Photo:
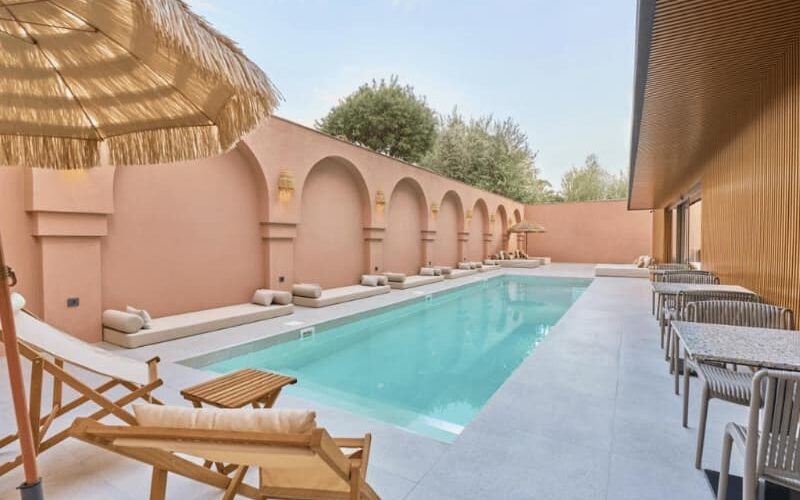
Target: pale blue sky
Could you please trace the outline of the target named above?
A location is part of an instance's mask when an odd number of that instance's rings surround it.
[[[271,77],[285,98],[276,114],[310,126],[342,98],[366,81],[395,74],[428,98],[429,105],[444,114],[456,106],[466,115],[512,116],[527,133],[532,148],[539,151],[538,162],[544,177],[558,187],[562,173],[574,165],[581,164],[588,153],[598,153],[602,165],[611,171],[627,170],[629,152],[636,0],[586,0],[578,1],[528,0],[465,1],[423,0],[190,0],[190,4],[222,31],[237,41],[248,55]]]

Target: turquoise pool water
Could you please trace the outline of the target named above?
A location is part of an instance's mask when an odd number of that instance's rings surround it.
[[[592,280],[532,277],[502,276],[389,309],[329,328],[318,328],[314,336],[294,340],[209,365],[204,368],[223,373],[246,367],[258,368],[296,376],[299,382],[286,391],[309,400],[342,408],[445,441],[452,441],[586,288]]]

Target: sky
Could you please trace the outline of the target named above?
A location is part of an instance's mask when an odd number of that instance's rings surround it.
[[[470,116],[493,115],[499,118],[511,117],[522,126],[537,157],[542,176],[558,188],[562,174],[573,166],[581,165],[588,154],[597,153],[602,166],[611,171],[627,170],[630,140],[636,1],[632,0],[482,0],[188,0],[191,6],[224,33],[238,42],[248,56],[264,70],[285,97],[275,114],[311,127],[340,100],[367,81],[398,75],[401,83],[412,85],[438,113],[448,114],[456,105],[461,113]]]

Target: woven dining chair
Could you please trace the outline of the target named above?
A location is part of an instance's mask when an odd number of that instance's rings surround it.
[[[662,275],[660,281],[666,283],[710,284],[719,284],[719,278],[707,271],[681,271],[679,272],[672,272]],[[668,331],[669,322],[668,315],[677,308],[677,297],[670,295],[662,295],[659,299],[659,303],[657,311],[657,316],[659,321],[660,331],[661,347],[665,349],[665,338]],[[669,359],[669,349],[667,345],[665,359]]]
[[[666,311],[666,316],[665,320],[666,326],[664,333],[667,335],[666,342],[666,358],[670,363],[670,374],[677,365],[677,357],[673,355],[673,342],[675,342],[675,335],[671,328],[671,322],[683,319],[682,314],[688,304],[693,302],[710,301],[762,302],[760,296],[752,292],[697,290],[695,291],[682,291],[677,294],[674,301],[675,303],[674,307]]]
[[[695,462],[696,469],[701,467],[709,402],[713,398],[745,406],[751,404],[752,396],[751,386],[753,377],[751,371],[740,371],[716,364],[704,363],[693,363],[685,358],[684,365],[683,409],[683,426],[687,427],[689,398],[689,370],[695,370],[702,385]],[[687,321],[738,326],[791,330],[794,326],[794,315],[791,310],[778,306],[760,303],[725,300],[692,301],[686,305],[682,319]]]
[[[800,373],[774,370],[761,370],[753,376],[751,386],[752,395],[747,427],[732,422],[727,424],[723,444],[717,500],[727,499],[731,455],[733,444],[744,454],[742,493],[743,500],[757,500],[766,480],[795,491],[800,491],[800,386]]]
[[[688,264],[676,264],[657,264],[649,266],[649,270],[651,271],[650,277],[651,281],[657,282],[662,281],[662,277],[667,274],[680,273],[682,272],[696,274],[711,274],[709,271],[695,270]],[[651,313],[656,315],[656,292],[651,290]],[[661,271],[655,274],[653,271]]]

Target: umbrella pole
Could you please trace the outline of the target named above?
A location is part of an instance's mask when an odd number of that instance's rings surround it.
[[[36,453],[32,434],[31,423],[28,417],[28,409],[17,341],[13,310],[11,304],[10,287],[16,282],[12,269],[6,265],[3,253],[2,241],[0,237],[0,321],[2,325],[2,334],[11,391],[18,431],[19,440],[25,475],[25,482],[19,487],[23,500],[36,500],[44,498],[36,461]]]

